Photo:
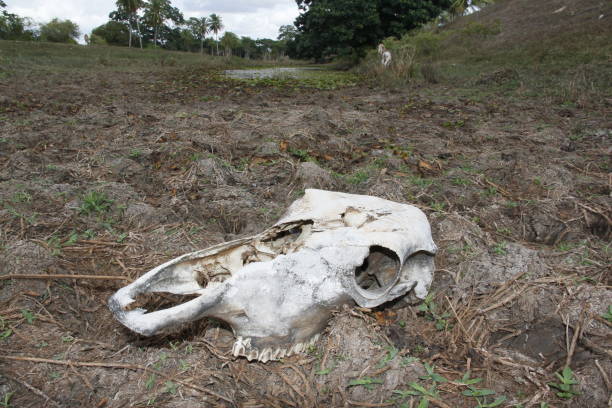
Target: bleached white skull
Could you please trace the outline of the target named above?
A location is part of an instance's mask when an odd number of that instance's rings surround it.
[[[302,198],[294,202],[278,223],[258,235],[225,243],[184,255],[157,267],[114,294],[109,301],[110,308],[120,322],[135,332],[148,336],[167,328],[205,317],[213,317],[228,323],[237,337],[232,354],[265,362],[303,351],[318,338],[334,310],[344,304],[356,303],[363,308],[375,307],[404,295],[412,290],[415,297],[423,299],[427,295],[434,268],[433,256],[436,250],[425,214],[415,207],[374,197],[309,189]],[[171,308],[150,312],[140,308],[128,308],[139,296],[157,292],[198,296]]]

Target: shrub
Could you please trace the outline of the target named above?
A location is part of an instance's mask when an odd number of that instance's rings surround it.
[[[78,25],[70,20],[60,20],[55,18],[48,23],[41,26],[40,31],[40,36],[43,41],[65,43],[75,43],[80,34]]]

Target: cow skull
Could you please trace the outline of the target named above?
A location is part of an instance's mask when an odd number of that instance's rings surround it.
[[[375,307],[413,291],[416,297],[422,299],[427,295],[434,268],[433,257],[436,251],[426,216],[415,207],[374,197],[309,189],[302,198],[294,202],[278,223],[258,235],[225,243],[181,256],[155,268],[132,283],[116,292],[109,300],[109,307],[120,322],[135,332],[148,336],[167,328],[206,317],[213,317],[229,323],[237,338],[232,354],[266,362],[301,352],[317,340],[333,311],[342,305],[356,303],[363,308]],[[139,296],[160,292],[197,297],[173,307],[151,312],[133,306]]]

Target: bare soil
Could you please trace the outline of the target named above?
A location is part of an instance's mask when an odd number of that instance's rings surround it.
[[[328,91],[281,86],[257,86],[215,79],[204,71],[177,71],[172,73],[110,72],[59,74],[20,74],[0,81],[0,317],[0,396],[14,407],[195,407],[416,406],[421,398],[396,391],[416,390],[410,382],[430,389],[434,383],[426,369],[431,367],[447,381],[436,380],[429,406],[474,407],[478,402],[459,381],[467,373],[483,380],[472,387],[493,390],[496,395],[478,397],[482,405],[504,395],[502,406],[607,407],[612,376],[610,321],[603,317],[612,303],[610,266],[611,200],[609,99],[585,107],[548,103],[544,100],[488,97],[483,101],[461,97],[444,85],[391,90],[362,85]],[[133,279],[175,256],[260,231],[275,222],[291,202],[311,187],[373,195],[416,205],[428,214],[439,249],[436,274],[429,311],[403,301],[374,310],[351,308],[339,311],[319,343],[304,354],[265,364],[230,357],[233,336],[222,322],[207,320],[194,323],[180,332],[143,339],[121,326],[105,306],[109,295],[128,282],[111,277]],[[568,364],[574,370],[576,396],[560,399],[549,383],[560,383],[555,374]],[[97,275],[104,279],[18,279],[10,274]]]

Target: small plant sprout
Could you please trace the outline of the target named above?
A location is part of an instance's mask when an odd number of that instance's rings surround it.
[[[429,407],[429,399],[427,398],[438,399],[439,397],[439,392],[437,389],[437,384],[435,383],[428,389],[421,385],[415,382],[413,382],[408,384],[411,389],[403,391],[399,390],[394,390],[393,393],[398,395],[402,399],[415,396],[417,397],[421,397],[419,401],[418,408],[425,408]]]
[[[435,322],[435,326],[437,330],[441,331],[452,327],[447,319],[451,316],[447,313],[438,314],[438,305],[434,301],[435,292],[430,292],[424,300],[422,304],[418,306],[418,311],[424,313],[425,317],[430,320]]]
[[[605,312],[602,316],[604,319],[611,323],[612,323],[612,305],[609,305],[608,308],[607,312]]]
[[[493,252],[498,255],[503,256],[501,255],[506,255],[507,251],[507,242],[503,241],[494,246],[493,248]]]
[[[383,384],[383,380],[368,377],[364,377],[364,378],[353,380],[349,382],[348,387],[361,386],[365,387],[366,389],[370,390],[374,389],[374,386],[378,384]]]
[[[147,390],[151,390],[154,386],[156,382],[156,378],[155,374],[151,374],[148,378],[146,382],[145,381],[145,386]]]
[[[173,394],[173,395],[176,394],[177,390],[177,384],[176,384],[171,381],[166,381],[165,383],[164,392],[163,390],[164,393]]]
[[[565,367],[560,374],[555,372],[556,377],[559,379],[560,383],[548,383],[548,385],[558,390],[556,394],[559,398],[568,399],[572,399],[575,395],[579,395],[581,393],[574,391],[573,386],[579,383],[577,381],[574,377],[574,374],[570,367]]]
[[[381,360],[378,365],[378,369],[379,368],[385,367],[384,366],[395,358],[399,352],[400,351],[396,348],[392,346],[387,346],[386,349],[387,349],[387,353]]]
[[[32,312],[30,310],[26,309],[22,309],[21,312],[22,315],[28,324],[32,324],[33,322],[36,318]]]
[[[486,398],[485,398],[481,400],[480,398],[476,398],[478,404],[476,408],[492,408],[500,406],[500,405],[506,401],[506,397],[504,396],[500,396],[493,401],[491,402],[486,402]]]
[[[109,199],[105,194],[95,191],[91,191],[83,197],[81,205],[79,209],[81,213],[86,214],[101,213],[105,212],[109,210],[114,200]]]
[[[2,398],[0,401],[0,406],[7,408],[10,407],[10,402],[14,393],[15,392],[8,392],[4,394],[3,394]]]
[[[435,383],[444,383],[448,381],[447,379],[436,373],[435,372],[435,366],[431,366],[427,363],[424,363],[423,365],[427,373],[427,375],[421,376],[418,378],[425,380],[430,380],[434,382]]]
[[[460,380],[456,380],[455,383],[462,385],[470,386],[474,384],[476,384],[482,381],[482,378],[470,378],[471,374],[470,371],[467,371]]]

